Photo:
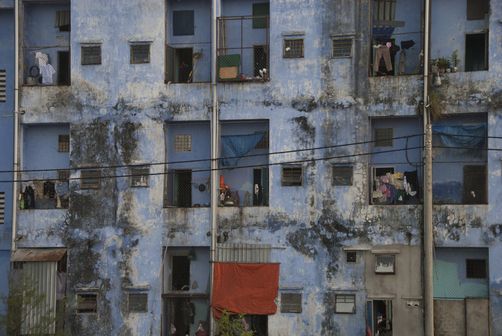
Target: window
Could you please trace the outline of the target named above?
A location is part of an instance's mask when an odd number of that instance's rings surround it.
[[[302,294],[300,293],[281,293],[281,313],[301,313],[302,311]]]
[[[257,168],[253,169],[253,206],[267,206],[269,203],[269,198],[268,191],[269,183],[268,168]]]
[[[190,135],[176,135],[175,138],[175,142],[174,146],[175,148],[175,152],[191,152],[192,148],[192,136]]]
[[[394,274],[395,272],[395,255],[387,255],[384,254],[380,255],[376,255],[375,273],[380,274]]]
[[[82,294],[77,294],[77,313],[96,313],[97,311],[97,294],[95,293],[80,293]]]
[[[139,312],[139,313],[148,311],[148,294],[146,293],[129,293],[128,296],[128,311],[131,312]]]
[[[489,0],[467,0],[467,20],[481,20],[485,18],[485,17],[489,12]]]
[[[56,27],[58,27],[59,31],[62,32],[68,32],[71,30],[70,23],[70,10],[62,10],[60,11],[56,11]]]
[[[133,167],[130,169],[131,181],[131,187],[147,187],[149,182],[149,173],[150,175],[149,167]]]
[[[172,289],[170,290],[177,291],[190,291],[190,256],[172,256]]]
[[[194,35],[194,10],[182,10],[180,11],[173,11],[173,35],[176,36],[190,35]]]
[[[351,57],[352,55],[352,38],[334,38],[332,42],[333,43],[333,47],[332,54],[334,58],[338,58]]]
[[[130,45],[130,63],[133,64],[143,64],[150,63],[150,43],[135,43]]]
[[[336,294],[335,297],[335,313],[342,314],[353,314],[356,312],[355,299],[355,295],[353,294]]]
[[[0,69],[0,103],[5,103],[6,101],[6,70],[2,69]]]
[[[101,185],[101,171],[99,170],[82,170],[81,173],[81,177],[80,188],[83,189],[99,189]]]
[[[357,261],[357,255],[356,251],[346,251],[346,262],[349,263],[356,263]]]
[[[303,180],[303,168],[300,166],[283,166],[282,169],[282,176],[281,183],[282,181],[282,186],[302,186]]]
[[[253,29],[259,29],[268,28],[269,5],[269,4],[270,3],[254,3],[252,9],[253,21],[252,25]]]
[[[303,58],[304,56],[304,40],[302,39],[285,39],[284,42],[283,57],[286,58]]]
[[[5,194],[4,192],[0,192],[0,225],[3,224],[5,224]]]
[[[375,21],[395,21],[396,0],[374,0],[373,5],[373,16]]]
[[[258,143],[255,147],[255,149],[268,149],[269,147],[269,132],[267,131],[265,131],[265,135],[263,137]]]
[[[86,46],[81,46],[81,64],[84,65],[100,65],[101,63],[101,45],[88,45]]]
[[[351,186],[353,183],[353,167],[351,166],[333,166],[332,169],[333,176],[332,185],[337,186]]]
[[[465,165],[463,172],[463,204],[483,204],[487,203],[487,186],[486,165]]]
[[[269,80],[268,65],[268,46],[264,45],[254,45],[253,48],[253,53],[254,71],[253,73],[255,77],[258,77],[264,80]]]
[[[58,175],[58,179],[59,181],[68,182],[70,177],[70,171],[68,170],[59,170],[57,171]]]
[[[58,70],[57,74],[58,78],[58,85],[70,85],[71,83],[71,73],[70,68],[71,70],[70,59],[70,52],[68,51],[58,51]]]
[[[70,140],[69,135],[59,135],[58,138],[58,152],[69,152],[70,144]]]
[[[375,128],[374,141],[374,146],[377,147],[393,147],[393,128]]]
[[[478,279],[483,279],[487,277],[487,273],[486,260],[484,259],[466,259],[466,276],[467,278]]]
[[[249,328],[249,330],[253,332],[252,335],[257,336],[268,336],[268,315],[245,315],[244,318]]]
[[[191,170],[175,170],[173,171],[169,171],[167,175],[167,197],[166,201],[168,206],[185,207],[192,207],[192,174]]]
[[[488,32],[484,32],[486,33],[468,34],[466,35],[465,46],[465,71],[479,71],[488,70]]]

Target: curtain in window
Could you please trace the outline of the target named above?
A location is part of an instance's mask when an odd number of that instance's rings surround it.
[[[222,147],[222,157],[221,161],[223,166],[227,166],[229,167],[236,166],[241,156],[245,155],[253,149],[255,148],[258,143],[262,140],[265,135],[265,132],[258,132],[253,134],[241,135],[230,135],[221,137]]]

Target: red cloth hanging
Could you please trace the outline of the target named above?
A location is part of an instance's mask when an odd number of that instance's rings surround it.
[[[214,277],[212,303],[212,308],[215,318],[219,319],[224,311],[234,314],[269,315],[276,313],[277,308],[275,301],[278,294],[279,272],[279,263],[226,263],[216,262],[214,265]]]

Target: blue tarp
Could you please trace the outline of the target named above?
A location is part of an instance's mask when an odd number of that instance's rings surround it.
[[[435,135],[439,137],[443,145],[450,147],[460,147],[481,148],[485,144],[486,134],[486,124],[474,124],[470,125],[433,125],[432,129]]]
[[[221,137],[222,147],[222,157],[221,162],[223,166],[236,166],[241,156],[245,155],[253,149],[255,148],[258,143],[262,140],[265,135],[265,132],[255,132],[257,133],[242,135],[229,135]]]

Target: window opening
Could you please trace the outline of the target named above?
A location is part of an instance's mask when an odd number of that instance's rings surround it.
[[[192,149],[192,136],[190,135],[176,135],[175,138],[175,143],[174,147],[176,152],[190,152]]]
[[[483,33],[475,34],[467,34],[465,42],[465,71],[479,71],[488,70],[488,32]]]
[[[253,170],[253,206],[265,206],[269,204],[269,197],[268,193],[269,183],[268,168],[257,168]]]
[[[175,63],[176,67],[175,72],[175,83],[191,83],[193,74],[193,48],[175,48]]]
[[[82,294],[77,294],[77,313],[96,313],[97,311],[97,294],[95,293],[80,293]]]
[[[180,10],[178,11],[173,11],[173,35],[176,36],[190,35],[194,35],[194,10]]]
[[[5,199],[5,194],[4,192],[0,192],[0,225],[3,224],[5,224],[5,204],[6,206]]]
[[[374,20],[379,21],[395,21],[396,0],[374,0],[374,6],[373,10]]]
[[[392,335],[392,327],[393,323],[392,312],[392,300],[375,300],[373,301],[368,301],[366,309],[366,328],[369,332],[368,334],[372,336],[383,336]]]
[[[256,45],[258,46],[253,46],[254,60],[254,76],[257,77],[263,78],[264,80],[268,80],[268,59],[267,46],[261,45]]]
[[[139,313],[148,311],[148,294],[146,293],[129,293],[128,296],[128,311],[131,312],[139,312]]]
[[[99,170],[82,170],[81,173],[81,177],[80,188],[83,189],[99,189],[101,185],[101,171]]]
[[[101,45],[90,45],[86,46],[82,46],[81,49],[81,64],[84,65],[100,65],[101,63]]]
[[[5,103],[6,101],[6,70],[2,69],[0,69],[0,103]]]
[[[395,272],[395,255],[387,255],[384,254],[380,255],[376,255],[375,273],[380,274],[394,274]]]
[[[481,20],[485,18],[485,15],[489,14],[489,0],[467,0],[467,20]]]
[[[70,85],[71,81],[70,68],[70,52],[68,51],[58,51],[58,69],[57,73],[58,79],[58,85]]]
[[[303,58],[304,56],[304,40],[302,39],[285,39],[284,42],[283,57],[286,58]]]
[[[333,44],[333,48],[332,53],[334,58],[338,58],[351,57],[352,55],[352,38],[334,38],[332,42]]]
[[[465,165],[463,172],[463,204],[483,204],[487,203],[487,186],[486,165]]]
[[[486,260],[484,259],[466,259],[466,276],[467,278],[478,279],[484,279],[487,277],[487,273]]]
[[[177,291],[190,291],[190,261],[189,256],[172,256],[172,290]]]
[[[355,299],[355,295],[353,294],[336,294],[335,297],[335,313],[342,314],[354,314],[356,311]]]
[[[281,293],[281,313],[301,313],[302,311],[302,293]]]
[[[337,186],[351,186],[353,183],[353,167],[351,166],[333,166],[332,168],[332,172],[333,176],[332,185]]]
[[[58,138],[58,152],[69,152],[70,142],[70,140],[69,135],[59,135]]]
[[[377,147],[393,147],[393,128],[375,128],[374,141],[374,146]]]
[[[70,23],[71,25],[70,16],[70,10],[63,10],[59,11],[56,11],[56,27],[58,27],[59,31],[62,32],[69,32],[71,29]]]
[[[282,186],[302,186],[303,178],[303,168],[300,166],[294,166],[290,167],[284,166],[282,168]]]
[[[147,187],[149,183],[149,177],[150,171],[149,167],[132,167],[130,171],[131,179],[131,187]]]
[[[150,63],[150,43],[135,43],[130,45],[130,63],[133,64],[143,64]]]
[[[357,255],[356,251],[347,251],[346,254],[346,262],[349,263],[356,263],[357,261]]]
[[[175,170],[168,172],[168,186],[167,204],[168,206],[185,207],[192,207],[192,174],[191,170]]]
[[[252,25],[253,29],[261,29],[268,28],[269,5],[269,3],[268,2],[266,3],[257,3],[253,4],[252,10],[253,20]]]

